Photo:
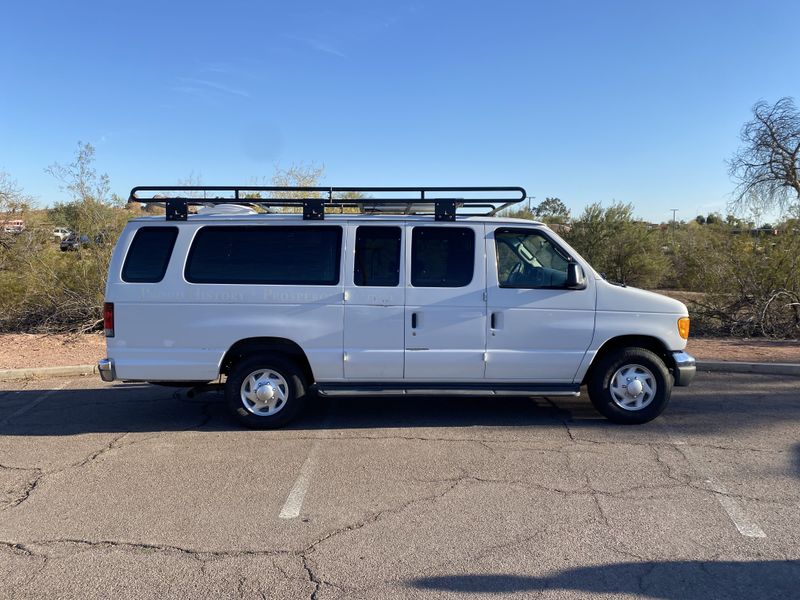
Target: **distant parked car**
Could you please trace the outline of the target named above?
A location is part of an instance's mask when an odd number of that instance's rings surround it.
[[[2,224],[3,232],[13,234],[17,234],[22,233],[25,229],[25,224],[23,220],[16,219],[18,220],[11,220],[3,221]]]
[[[74,233],[69,229],[65,227],[57,227],[52,232],[54,237],[58,239],[59,242],[64,240]]]
[[[86,235],[79,235],[72,233],[60,242],[60,251],[78,251],[81,247],[90,245],[92,240]]]

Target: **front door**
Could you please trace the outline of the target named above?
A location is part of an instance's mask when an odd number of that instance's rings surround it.
[[[485,258],[484,225],[464,223],[427,224],[406,224],[406,247],[407,281],[405,319],[405,380],[456,382],[466,380],[482,380],[484,376],[484,356],[486,344]]]
[[[549,233],[540,229],[520,227],[491,227],[487,236],[488,322],[486,380],[571,383],[592,340],[594,329],[596,292],[593,279],[587,276],[587,288],[579,290],[565,288],[569,255]]]

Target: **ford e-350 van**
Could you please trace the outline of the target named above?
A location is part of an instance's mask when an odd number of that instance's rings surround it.
[[[690,329],[686,305],[660,295],[607,282],[572,248],[543,223],[495,216],[502,209],[527,197],[523,188],[406,188],[140,187],[131,191],[131,200],[163,203],[167,214],[130,220],[117,243],[109,269],[104,318],[108,357],[98,364],[103,381],[126,380],[193,386],[224,379],[226,402],[244,425],[277,428],[297,416],[311,391],[324,395],[471,395],[578,396],[583,383],[596,410],[617,423],[642,423],[657,417],[668,404],[673,385],[688,386],[695,374],[695,360],[684,351]]]

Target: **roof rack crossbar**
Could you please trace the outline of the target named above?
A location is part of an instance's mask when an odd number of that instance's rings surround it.
[[[485,209],[489,212],[475,214],[494,215],[501,210],[526,199],[527,194],[524,188],[516,186],[486,187],[388,187],[253,186],[137,186],[131,190],[128,201],[152,204],[164,204],[167,220],[187,220],[189,206],[204,206],[220,204],[240,204],[245,203],[264,207],[294,207],[303,209],[303,218],[307,220],[323,220],[326,207],[353,208],[363,211],[367,204],[373,212],[382,206],[388,208],[403,205],[402,214],[411,214],[415,205],[433,213],[436,220],[455,221],[457,208]],[[372,194],[402,194],[403,197],[381,197],[348,196],[348,194]],[[458,197],[464,193],[476,195],[472,197]],[[409,194],[419,194],[413,198]]]

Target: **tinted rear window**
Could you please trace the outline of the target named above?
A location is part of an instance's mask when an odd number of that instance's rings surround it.
[[[121,276],[123,281],[133,283],[153,283],[161,281],[165,274],[178,232],[178,227],[142,227],[136,233],[128,251],[123,267]]]
[[[415,287],[465,287],[472,281],[475,258],[475,239],[473,230],[469,228],[449,227],[414,227],[412,241],[411,284]]]
[[[339,281],[339,275],[342,229],[337,226],[219,226],[201,228],[197,233],[188,256],[185,274],[187,281],[194,283],[260,284],[313,285],[336,285]]]

